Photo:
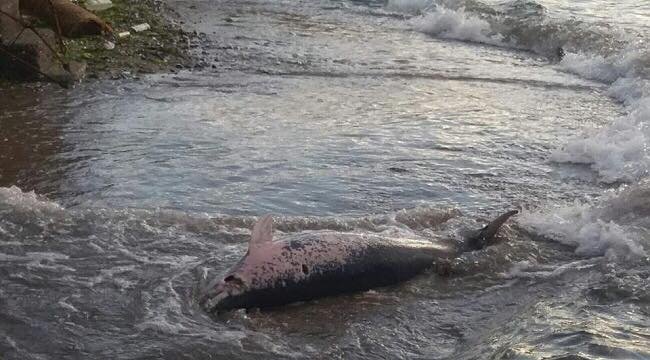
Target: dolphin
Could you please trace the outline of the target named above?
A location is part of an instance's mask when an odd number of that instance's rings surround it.
[[[397,239],[376,235],[328,231],[306,232],[274,241],[272,236],[273,220],[270,214],[260,218],[253,228],[248,250],[244,257],[222,277],[217,278],[203,289],[200,304],[207,312],[212,313],[237,309],[266,308],[341,294],[362,291],[403,282],[439,264],[454,258],[464,252],[479,250],[492,244],[500,227],[518,211],[514,210],[503,214],[481,229],[471,232],[462,246],[442,245],[427,241],[412,239]]]

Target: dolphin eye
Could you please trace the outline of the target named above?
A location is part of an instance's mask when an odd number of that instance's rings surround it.
[[[230,275],[225,278],[224,277],[224,282],[229,284],[238,285],[243,285],[243,281],[241,279],[234,275]]]

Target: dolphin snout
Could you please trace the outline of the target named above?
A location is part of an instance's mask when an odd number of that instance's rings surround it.
[[[222,279],[217,279],[206,286],[201,292],[202,294],[199,300],[199,305],[208,311],[210,311],[216,307],[219,302],[226,296],[226,284]]]

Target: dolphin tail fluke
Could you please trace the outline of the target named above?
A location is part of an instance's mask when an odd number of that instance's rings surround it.
[[[493,244],[496,235],[503,224],[511,217],[519,212],[516,210],[512,210],[501,215],[481,229],[474,232],[467,236],[465,244],[465,251],[473,251],[482,249]]]

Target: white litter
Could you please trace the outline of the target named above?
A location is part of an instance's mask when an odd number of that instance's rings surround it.
[[[149,24],[147,23],[143,23],[131,27],[136,32],[140,32],[148,30],[151,28]]]
[[[110,41],[105,41],[104,44],[104,48],[108,50],[113,50],[115,47],[115,43]]]
[[[113,7],[111,0],[86,0],[85,6],[87,10],[94,11],[101,11],[109,9],[109,8]]]
[[[130,36],[130,32],[128,31],[124,31],[126,32],[121,32],[116,35],[120,38],[124,38]]]

